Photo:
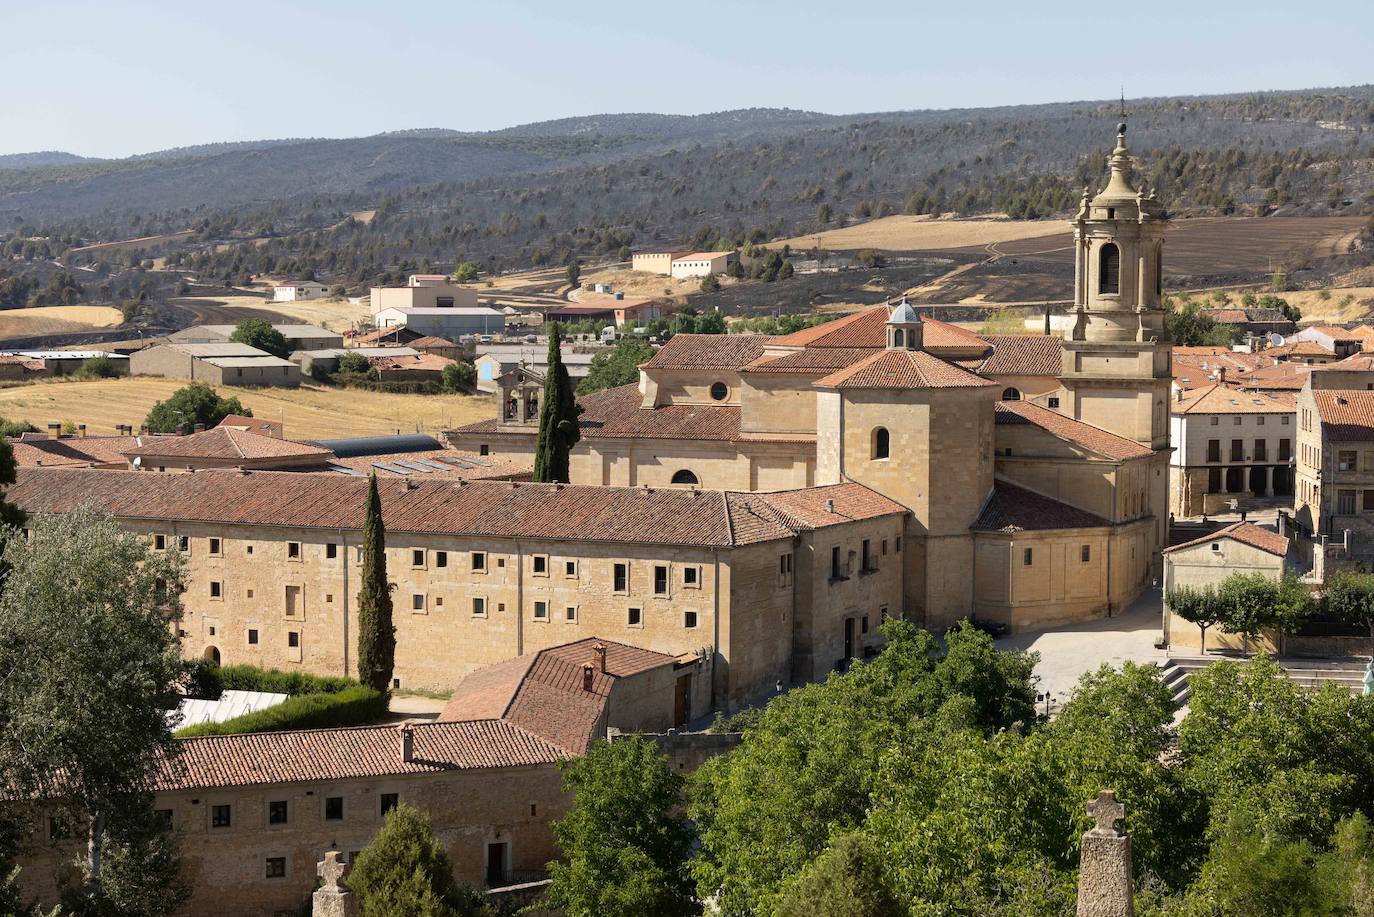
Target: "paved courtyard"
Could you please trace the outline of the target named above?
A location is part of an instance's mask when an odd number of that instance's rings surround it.
[[[1081,674],[1098,669],[1104,662],[1116,666],[1127,660],[1143,663],[1163,661],[1165,652],[1152,646],[1161,631],[1162,598],[1160,589],[1153,588],[1145,590],[1122,615],[1043,631],[1029,631],[1001,638],[996,642],[1000,649],[1024,649],[1039,652],[1042,658],[1035,671],[1039,679],[1038,691],[1051,693],[1054,708],[1064,704]]]

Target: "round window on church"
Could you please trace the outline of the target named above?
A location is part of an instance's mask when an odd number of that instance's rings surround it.
[[[711,385],[710,390],[710,395],[713,400],[722,401],[728,397],[729,391],[728,386],[722,382],[716,382]]]
[[[674,473],[671,479],[671,483],[677,485],[697,485],[699,481],[696,475],[688,469],[681,469]]]

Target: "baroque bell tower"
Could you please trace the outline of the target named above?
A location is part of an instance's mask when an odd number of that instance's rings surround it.
[[[1157,199],[1136,186],[1126,140],[1126,124],[1121,123],[1110,160],[1110,177],[1105,187],[1093,198],[1086,187],[1073,223],[1075,255],[1074,327],[1063,345],[1061,382],[1065,390],[1065,414],[1157,450],[1169,449],[1168,402],[1171,377],[1171,346],[1162,299],[1162,248],[1167,219]]]

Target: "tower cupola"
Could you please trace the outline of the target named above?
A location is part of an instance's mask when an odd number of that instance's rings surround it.
[[[886,344],[888,349],[909,350],[915,351],[923,349],[923,324],[918,313],[904,299],[893,309],[886,323]]]

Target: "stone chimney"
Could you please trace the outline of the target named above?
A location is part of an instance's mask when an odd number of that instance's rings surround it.
[[[1115,825],[1124,818],[1125,807],[1117,801],[1114,790],[1102,790],[1086,808],[1097,824],[1082,837],[1077,917],[1133,917],[1131,844],[1129,836],[1121,834]]]
[[[1219,366],[1217,372],[1217,377],[1218,383],[1224,385],[1226,382],[1226,366]]]
[[[61,423],[48,423],[47,428],[48,438],[55,440],[60,438],[61,434]]]
[[[193,427],[193,432],[198,433],[204,432],[206,428],[205,424],[201,423],[196,423]]]
[[[835,508],[833,499],[826,499],[824,503],[824,508],[827,513],[835,513]]]
[[[606,655],[607,651],[605,645],[597,642],[593,647],[593,651],[597,670],[601,673],[606,673]]]
[[[591,662],[583,664],[582,671],[582,686],[584,691],[591,692],[593,689],[595,667]]]
[[[401,759],[403,763],[411,763],[414,759],[414,729],[409,723],[403,723],[400,727],[400,747]]]
[[[87,425],[84,423],[82,423],[77,425],[78,436],[81,438],[85,438],[87,434]]]

